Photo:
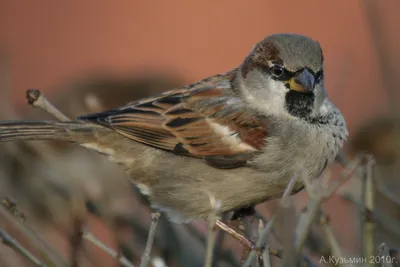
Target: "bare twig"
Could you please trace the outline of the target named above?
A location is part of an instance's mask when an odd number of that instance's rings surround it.
[[[28,104],[34,107],[39,108],[45,111],[60,121],[70,121],[70,119],[50,103],[43,94],[39,90],[35,89],[28,89],[26,93]],[[79,218],[75,218],[73,221],[73,231],[70,241],[71,257],[70,259],[72,267],[78,267],[78,259],[79,249],[81,248],[82,234],[83,221]],[[42,155],[43,159],[47,160],[51,162],[53,160],[49,153],[45,152],[51,151],[51,147],[42,144],[42,149],[38,149],[40,155]]]
[[[13,211],[8,210],[8,207],[3,203],[3,207],[7,207],[7,210],[0,208],[0,213],[2,217],[11,222],[14,227],[19,231],[24,234],[30,244],[36,248],[39,252],[48,266],[67,266],[65,260],[53,249],[45,242],[44,242],[36,232],[27,225],[25,223],[26,219],[22,219],[18,216],[19,212]]]
[[[252,218],[251,220],[249,216],[247,216],[241,219],[242,220],[240,221],[244,223],[244,229],[247,237],[249,237],[252,243],[255,243],[259,238],[259,231],[258,227],[254,227],[254,221]],[[260,262],[258,259],[254,259],[252,265],[252,267],[260,267]],[[242,262],[244,262],[248,255],[247,255],[250,251],[243,253],[243,254]],[[258,221],[255,221],[257,223],[258,225]]]
[[[275,216],[273,216],[260,234],[260,237],[257,242],[256,245],[255,249],[252,250],[249,255],[243,266],[244,267],[250,267],[251,264],[258,253],[258,251],[262,249],[266,242],[267,237],[275,222]],[[292,192],[296,182],[297,178],[297,174],[291,178],[291,179],[288,184],[282,197],[281,204],[281,205],[285,206],[290,204],[288,203],[290,203],[288,199],[290,196]]]
[[[262,252],[262,257],[263,267],[270,267],[272,266],[271,263],[270,255],[268,251],[268,244],[265,244],[265,249],[263,253]],[[264,228],[264,224],[262,220],[259,220],[259,225],[258,230],[260,236]]]
[[[362,209],[364,213],[361,215],[362,243],[361,243],[363,248],[362,252],[362,256],[367,259],[375,256],[375,233],[374,231],[375,225],[374,221],[369,214],[372,214],[374,210],[374,182],[372,176],[372,169],[373,163],[371,158],[368,158],[364,168],[363,176],[362,204]],[[367,266],[374,266],[374,263],[372,261],[368,261]]]
[[[25,214],[21,212],[18,211],[17,208],[16,204],[9,199],[10,198],[6,197],[2,200],[1,204],[9,211],[15,216],[19,218],[23,223],[25,223],[27,219]]]
[[[217,220],[216,225],[222,230],[226,232],[244,246],[251,249],[252,250],[256,249],[252,243],[247,238],[240,234],[230,227],[226,225],[226,224],[219,220]],[[272,248],[268,248],[269,254],[277,257],[280,258],[282,257],[282,251],[277,249]]]
[[[28,260],[34,264],[34,265],[42,267],[48,266],[43,263],[25,248],[16,240],[13,238],[7,233],[2,229],[0,227],[0,240],[3,244],[8,246],[18,253],[25,257]]]
[[[28,103],[33,106],[41,109],[47,112],[58,120],[61,121],[70,121],[70,119],[50,103],[42,93],[38,90],[32,90],[27,90],[27,95]],[[117,260],[122,265],[126,267],[134,267],[134,265],[127,259],[108,247],[89,232],[85,231],[81,237],[91,242],[99,248],[103,250],[108,254]],[[154,241],[155,230],[154,228],[154,233],[152,233]],[[150,244],[150,250],[152,245]],[[148,236],[150,237],[151,232]],[[158,214],[157,219],[158,219]]]
[[[310,198],[315,198],[316,196],[314,188],[314,184],[312,182],[310,178],[305,171],[304,169],[301,177],[304,184],[305,189],[307,193]]]
[[[60,121],[70,121],[70,119],[62,113],[50,103],[38,89],[28,89],[26,93],[28,104],[34,106],[32,107],[40,108],[52,115]]]
[[[103,242],[96,238],[93,234],[88,231],[84,231],[82,237],[96,246],[118,261],[118,263],[125,267],[134,267],[136,266],[123,256],[118,253],[104,244]]]
[[[208,236],[207,240],[206,253],[204,266],[207,267],[211,267],[212,265],[213,258],[213,254],[215,243],[215,233],[217,229],[216,227],[215,227],[219,210],[220,210],[221,204],[215,197],[215,196],[209,193],[210,204],[212,208],[212,212],[210,213],[208,225]]]
[[[295,245],[296,257],[300,252],[307,237],[313,221],[315,217],[318,213],[318,211],[322,202],[324,194],[322,193],[318,193],[318,195],[314,198],[310,199],[310,201],[308,202],[306,210],[301,215],[298,223],[296,229],[296,238]]]
[[[339,244],[333,232],[333,230],[329,222],[329,218],[321,209],[319,219],[319,224],[320,224],[325,235],[325,237],[329,246],[333,256],[337,259],[344,259],[344,256],[341,249]],[[347,266],[351,266],[353,265],[349,263],[349,264],[343,263],[342,265]]]
[[[150,256],[153,244],[155,237],[157,226],[158,220],[160,216],[160,213],[158,212],[155,212],[151,213],[151,223],[147,241],[146,243],[145,250],[142,256],[141,261],[140,267],[146,267],[148,264],[150,260]]]
[[[215,266],[219,260],[223,251],[224,250],[222,246],[223,246],[224,242],[226,236],[224,231],[217,231],[216,234],[215,240],[215,244],[213,260],[212,266]],[[222,220],[226,220],[228,221],[232,219],[234,214],[234,212],[228,212],[230,213],[226,213],[222,214]]]
[[[309,195],[310,199],[305,210],[301,215],[298,223],[296,229],[296,233],[295,250],[296,258],[300,252],[309,233],[312,224],[320,208],[320,206],[325,196],[325,192],[321,188],[318,190],[314,190],[312,186],[310,185],[306,188]],[[307,182],[307,175],[303,175],[303,180]]]
[[[296,259],[300,253],[311,228],[312,223],[318,214],[322,201],[330,197],[339,187],[344,181],[348,180],[350,176],[356,168],[360,162],[360,158],[356,157],[353,161],[349,163],[346,167],[340,174],[339,179],[331,182],[326,188],[322,188],[315,193],[315,197],[310,199],[304,212],[300,216],[300,218],[296,228],[295,255]]]
[[[252,248],[253,246],[253,245],[250,240],[249,240],[245,237],[230,227],[220,220],[217,220],[216,222],[216,226],[220,228],[221,230],[226,232],[241,244],[246,247],[248,248]]]
[[[340,187],[340,186],[346,182],[351,178],[354,171],[360,164],[361,160],[361,156],[356,156],[353,160],[349,162],[345,168],[340,172],[338,179],[333,180],[326,189],[325,192],[325,198],[327,199],[331,197]]]
[[[73,229],[72,234],[70,238],[70,247],[71,251],[70,262],[71,267],[77,267],[78,265],[78,257],[79,251],[82,246],[82,239],[83,231],[82,233],[83,225],[83,221],[78,219],[74,219],[73,222]]]

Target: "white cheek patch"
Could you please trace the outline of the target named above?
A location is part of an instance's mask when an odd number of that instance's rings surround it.
[[[246,79],[241,78],[238,80],[238,84],[243,92],[242,97],[244,97],[246,102],[263,114],[270,115],[277,115],[290,116],[285,107],[286,98],[286,94],[289,90],[282,81],[277,81],[272,79],[267,75],[261,71],[254,70],[249,73]]]
[[[268,87],[271,92],[271,99],[272,99],[277,103],[284,103],[286,94],[289,89],[287,88],[283,82],[274,80],[272,79],[268,79]]]
[[[278,114],[287,113],[285,106],[285,97],[288,90],[284,84],[284,83],[280,81],[276,81],[272,79],[268,78],[264,87],[265,93],[261,92],[259,98],[258,96],[254,97],[254,102],[258,107],[261,111],[265,111],[269,114]]]

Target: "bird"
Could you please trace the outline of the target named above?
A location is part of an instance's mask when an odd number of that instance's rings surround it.
[[[324,84],[324,59],[321,45],[310,37],[291,33],[276,33],[266,37],[255,45],[239,66],[221,74],[214,75],[192,84],[180,87],[112,109],[92,114],[83,115],[70,122],[50,121],[0,121],[0,142],[14,141],[57,140],[72,142],[106,155],[113,161],[123,166],[130,178],[143,194],[148,197],[153,208],[165,213],[172,222],[184,223],[199,219],[207,219],[215,208],[210,203],[210,194],[218,200],[220,213],[238,210],[281,197],[287,185],[295,174],[307,175],[312,180],[317,179],[328,165],[332,163],[347,139],[348,132],[345,120],[339,109],[329,100]],[[303,189],[304,185],[301,179],[297,179],[291,193],[295,194]]]

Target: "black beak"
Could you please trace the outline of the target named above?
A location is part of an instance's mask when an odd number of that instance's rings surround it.
[[[312,92],[314,88],[315,83],[315,79],[312,73],[306,69],[304,69],[304,70],[290,80],[290,89],[301,92],[306,93]]]

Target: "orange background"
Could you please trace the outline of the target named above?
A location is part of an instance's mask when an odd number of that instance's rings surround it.
[[[212,74],[225,71],[238,65],[257,41],[272,33],[281,32],[293,32],[308,35],[319,41],[324,48],[326,61],[326,86],[331,97],[342,110],[350,124],[366,116],[363,112],[373,113],[378,107],[376,101],[383,99],[376,60],[371,43],[371,36],[366,23],[364,8],[365,1],[309,1],[280,1],[254,0],[246,1],[218,0],[188,1],[184,0],[164,1],[160,0],[146,1],[121,0],[116,2],[95,0],[77,1],[3,1],[0,5],[0,46],[10,57],[11,63],[13,96],[16,101],[23,101],[23,93],[27,88],[40,87],[46,94],[53,85],[75,77],[98,72],[125,74],[147,68],[166,68],[168,72],[178,73],[189,83]],[[395,0],[388,0],[378,7],[384,18],[385,34],[394,52],[399,52],[400,35],[396,34],[396,12],[400,7],[400,3]]]

